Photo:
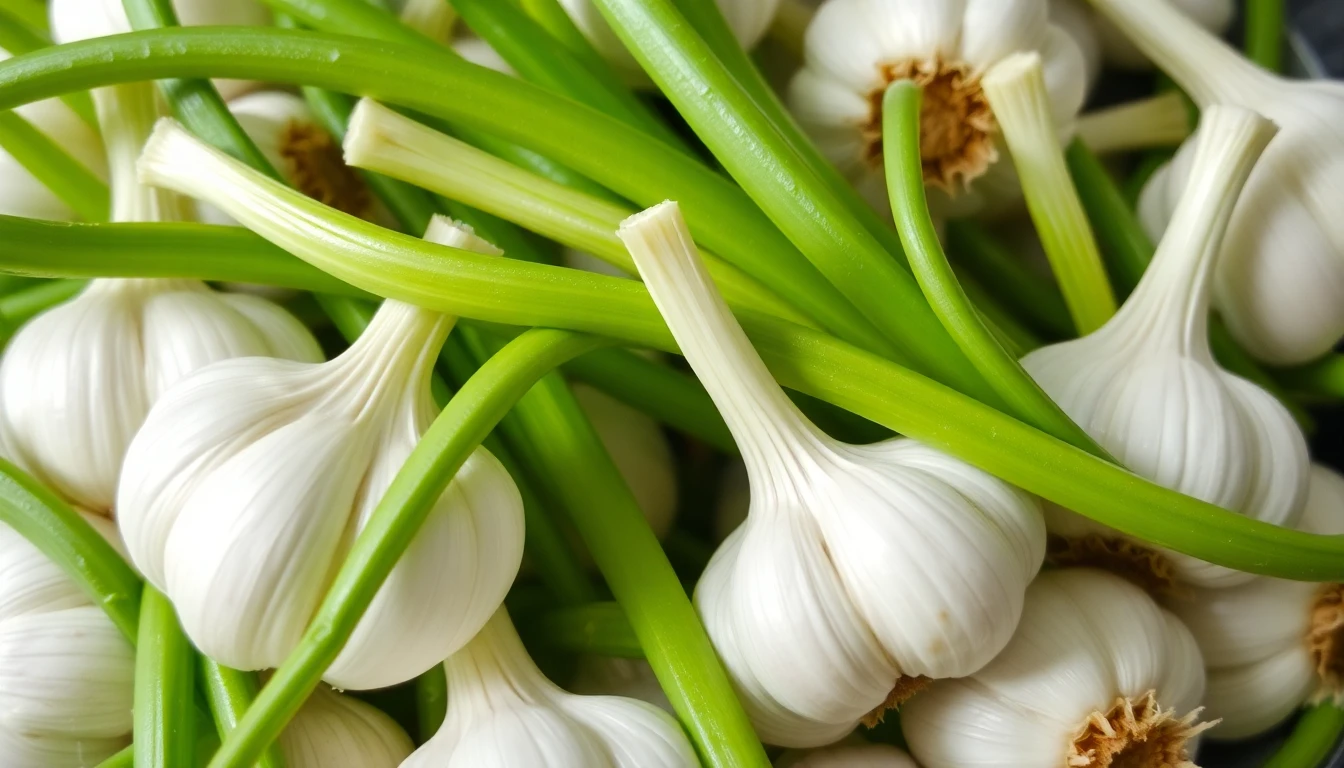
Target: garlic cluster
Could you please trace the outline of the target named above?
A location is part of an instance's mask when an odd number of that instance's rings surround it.
[[[1153,260],[1133,294],[1105,326],[1083,338],[1041,348],[1027,355],[1021,363],[1061,408],[1127,468],[1159,484],[1265,522],[1289,527],[1297,522],[1305,497],[1309,463],[1304,438],[1284,407],[1269,393],[1219,367],[1210,351],[1207,324],[1211,276],[1240,190],[1275,131],[1271,123],[1242,108],[1215,106],[1205,111],[1194,149],[1191,180]],[[1173,552],[1154,553],[1103,526],[1052,505],[1046,505],[1047,525],[1062,540],[1061,563],[1106,564],[1128,570],[1151,586],[1170,586],[1172,581],[1203,587],[1227,586],[1253,577]]]
[[[1008,642],[1019,617],[1024,591],[1044,556],[1044,525],[1031,497],[968,465],[914,441],[901,438],[864,446],[845,445],[826,436],[800,413],[772,378],[708,277],[675,203],[665,203],[628,219],[619,232],[680,347],[722,413],[741,450],[752,486],[749,517],[716,552],[695,590],[696,606],[760,736],[769,743],[800,748],[829,744],[937,678],[964,676],[982,667]]]
[[[822,151],[876,208],[887,210],[887,194],[882,155],[882,98],[890,82],[909,78],[923,87],[920,123],[921,158],[931,209],[938,218],[1002,211],[1022,199],[1017,178],[997,137],[997,123],[979,80],[994,64],[1017,52],[1040,52],[1055,125],[1065,138],[1085,98],[1087,70],[1078,43],[1048,19],[1046,0],[825,0],[805,34],[805,63],[789,86],[789,103],[794,115]]]
[[[1209,736],[1215,739],[1243,739],[1263,733],[1288,718],[1302,703],[1316,698],[1344,702],[1344,585],[1316,584],[1259,577],[1251,582],[1226,589],[1191,589],[1172,598],[1169,605],[1191,631],[1199,645],[1208,668],[1207,718],[1222,720]],[[1298,529],[1327,536],[1344,534],[1344,477],[1321,465],[1313,466],[1307,502]]]
[[[500,610],[472,641],[445,661],[449,695],[446,719],[435,735],[402,764],[402,768],[509,768],[516,765],[543,768],[692,768],[701,765],[680,726],[669,714],[645,702],[613,696],[583,696],[567,693],[545,678],[529,656],[504,610]]]
[[[637,61],[606,21],[592,0],[558,0],[583,34],[612,66],[633,85],[645,86],[652,85]],[[780,0],[714,0],[733,33],[744,48],[751,49],[765,34],[778,11]]]
[[[130,743],[135,650],[102,610],[50,560],[13,529],[0,522],[0,754],[5,768],[81,768],[99,763]],[[106,520],[88,515],[89,522],[115,538],[115,532]]]
[[[1282,365],[1305,362],[1329,351],[1344,334],[1344,220],[1336,213],[1340,178],[1344,176],[1344,82],[1287,80],[1262,70],[1163,0],[1090,0],[1204,108],[1219,102],[1247,107],[1270,119],[1281,129],[1253,173],[1232,217],[1214,281],[1214,303],[1231,331],[1245,349],[1265,362]],[[1190,139],[1171,163],[1152,177],[1141,198],[1140,215],[1150,234],[1157,237],[1166,229],[1190,176],[1196,140]]]
[[[303,705],[285,728],[277,740],[288,768],[331,768],[335,766],[351,766],[357,768],[397,768],[412,752],[415,746],[399,725],[380,710],[359,700],[320,686]]]
[[[332,362],[315,364],[260,357],[220,362],[183,379],[156,402],[127,453],[117,497],[119,522],[133,561],[150,581],[173,601],[187,635],[202,652],[230,667],[247,670],[277,667],[297,644],[352,541],[437,413],[429,385],[435,359],[454,319],[388,299],[360,338]],[[388,578],[325,679],[338,688],[369,689],[403,682],[429,669],[467,642],[498,607],[519,569],[523,544],[522,505],[518,490],[498,460],[481,447],[467,459]],[[426,237],[436,242],[490,253],[492,247],[463,228],[437,219]]]
[[[1207,727],[1194,722],[1206,685],[1200,652],[1189,630],[1136,586],[1105,572],[1084,569],[1043,572],[1028,589],[1022,619],[1011,642],[987,667],[964,679],[938,681],[902,709],[902,728],[913,756],[923,768],[1034,768],[1130,766],[1137,768],[1193,768],[1194,738]]]
[[[833,746],[804,752],[791,750],[783,754],[775,763],[775,768],[918,768],[910,756],[896,747],[884,744],[869,744],[857,739],[848,739]]]

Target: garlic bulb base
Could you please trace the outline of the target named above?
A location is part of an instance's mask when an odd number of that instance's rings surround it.
[[[886,712],[893,710],[897,710],[907,701],[930,686],[933,682],[932,678],[922,675],[916,676],[902,676],[897,679],[893,687],[882,704],[860,719],[859,723],[868,728],[876,728],[884,720]]]
[[[1307,639],[1310,654],[1320,681],[1320,687],[1313,701],[1331,700],[1337,704],[1344,702],[1344,584],[1333,583],[1323,585],[1314,602],[1311,613],[1311,624]]]
[[[1089,533],[1075,538],[1051,534],[1047,542],[1047,562],[1058,567],[1090,567],[1111,572],[1144,589],[1148,594],[1160,597],[1171,594],[1176,590],[1177,576],[1172,562],[1160,552],[1133,540],[1096,533]]]
[[[1136,699],[1119,698],[1108,712],[1094,712],[1087,720],[1079,736],[1074,737],[1066,763],[1071,768],[1105,768],[1109,766],[1133,766],[1137,768],[1198,768],[1190,759],[1188,747],[1195,736],[1215,724],[1197,722],[1199,709],[1180,717],[1159,705],[1155,690],[1150,690]]]

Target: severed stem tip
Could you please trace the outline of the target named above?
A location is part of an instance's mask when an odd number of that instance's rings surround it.
[[[505,251],[475,234],[474,229],[469,225],[440,214],[434,214],[422,238],[428,242],[486,255],[503,256]]]

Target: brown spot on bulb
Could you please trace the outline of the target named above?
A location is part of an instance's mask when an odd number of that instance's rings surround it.
[[[287,165],[288,175],[297,189],[312,198],[346,213],[361,217],[368,214],[371,204],[371,198],[368,188],[354,170],[344,163],[342,151],[327,132],[314,124],[292,120],[285,128],[280,141],[280,153]]]

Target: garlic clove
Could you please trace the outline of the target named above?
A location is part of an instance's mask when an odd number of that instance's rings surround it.
[[[1306,702],[1319,685],[1319,679],[1308,655],[1293,649],[1284,650],[1246,665],[1210,670],[1204,717],[1219,721],[1217,726],[1209,732],[1209,739],[1221,741],[1245,739],[1262,734],[1286,720]]]
[[[696,588],[695,603],[762,739],[783,746],[818,746],[832,742],[913,694],[933,678],[966,675],[988,662],[1010,637],[1021,608],[1022,593],[1043,557],[1043,523],[1033,499],[986,474],[913,441],[898,439],[861,447],[837,443],[807,421],[777,385],[708,278],[675,203],[664,203],[626,220],[619,233],[685,355],[719,407],[742,452],[751,486],[748,518],[717,550]]]
[[[867,744],[853,738],[834,746],[802,752],[791,751],[783,754],[775,763],[775,768],[917,768],[914,762],[904,751],[888,744]]]
[[[413,752],[414,745],[399,725],[382,711],[357,699],[319,687],[302,706],[277,739],[289,768],[326,768],[343,765],[356,766],[360,768],[395,768]]]
[[[268,355],[283,359],[305,362],[318,362],[325,358],[320,345],[309,330],[291,313],[274,302],[258,296],[241,293],[220,293],[211,294],[246,319],[260,336]]]
[[[677,513],[678,491],[674,458],[666,437],[658,423],[643,413],[589,386],[576,384],[571,387],[575,397],[592,424],[601,441],[635,496],[638,505],[657,537],[662,538],[671,530]]]
[[[129,736],[110,738],[86,738],[72,739],[42,734],[16,733],[0,728],[0,753],[6,756],[7,768],[86,768],[91,765],[96,765],[125,748],[130,742]]]
[[[0,523],[0,623],[18,616],[63,610],[89,604],[88,598],[57,566],[10,526]]]
[[[1049,20],[1072,37],[1083,57],[1085,80],[1089,92],[1101,75],[1102,67],[1102,54],[1095,15],[1083,4],[1082,0],[1049,0]]]

